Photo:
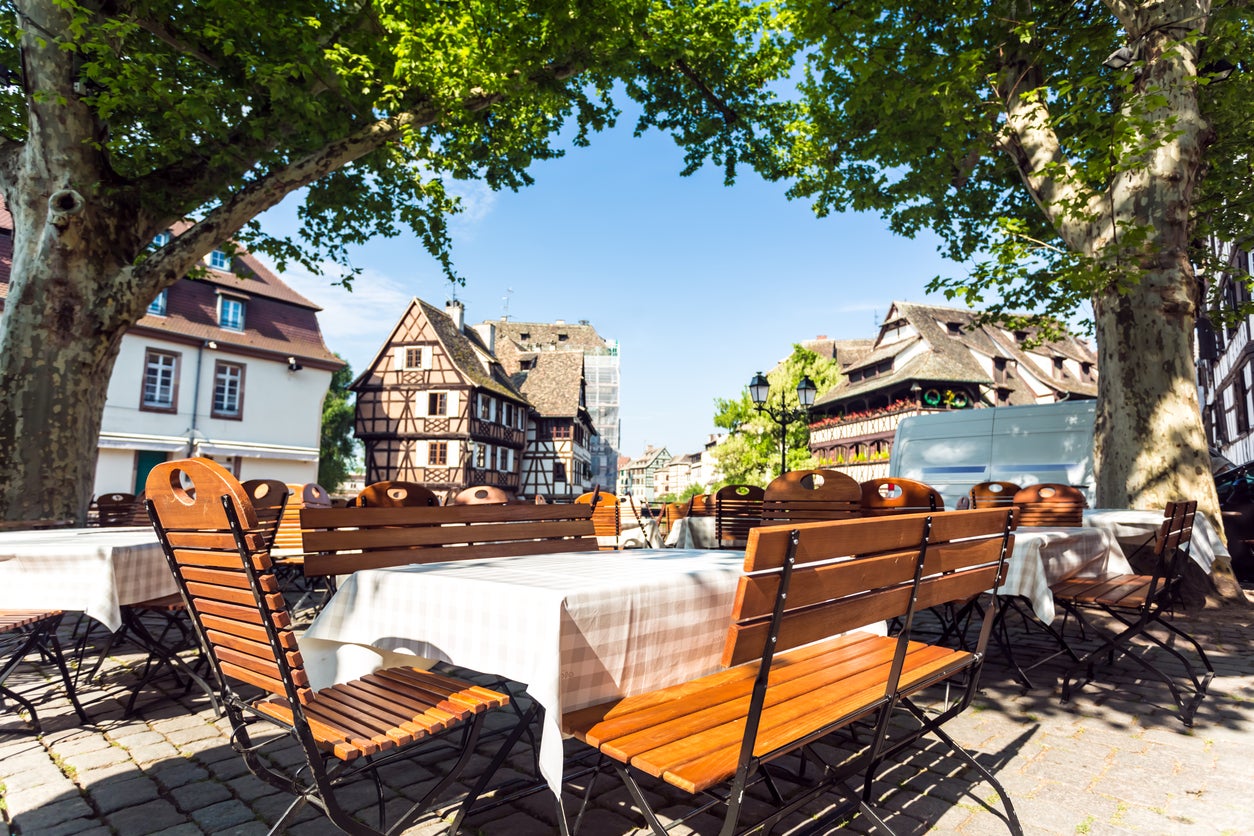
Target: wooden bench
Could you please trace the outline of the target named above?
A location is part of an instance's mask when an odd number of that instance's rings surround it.
[[[915,610],[965,598],[996,586],[1004,570],[1013,517],[1004,510],[905,515],[752,529],[723,654],[725,670],[688,682],[570,712],[561,718],[564,731],[598,749],[620,776],[655,834],[666,834],[635,777],[640,771],[694,794],[727,784],[724,833],[736,832],[745,788],[763,777],[764,766],[804,749],[811,756],[819,755],[810,744],[861,720],[872,726],[854,756],[799,774],[811,777],[759,822],[768,833],[773,825],[824,793],[841,790],[848,801],[834,812],[843,816],[857,810],[884,827],[868,805],[875,771],[887,751],[903,747],[935,727],[924,722],[902,731],[888,718],[900,706],[916,712],[908,694],[965,672],[966,704],[973,693],[989,632],[984,628],[976,652],[933,646],[910,638]],[[992,783],[1003,801],[1011,831],[1021,832],[1010,801],[995,778],[943,734],[940,738]],[[877,635],[860,628],[899,617],[905,627],[896,637]],[[865,795],[845,784],[860,777]]]
[[[357,570],[422,563],[479,558],[598,550],[589,505],[561,504],[498,504],[425,507],[303,508],[300,514],[304,551],[304,569],[306,576],[345,575]]]

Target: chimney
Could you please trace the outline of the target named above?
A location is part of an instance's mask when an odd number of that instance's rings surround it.
[[[817,335],[816,339],[819,340],[827,340],[828,336],[825,334],[819,334],[821,335]]]
[[[486,346],[489,352],[495,355],[495,347],[496,325],[489,321],[473,326]]]
[[[464,325],[464,306],[458,299],[454,299],[446,303],[446,314],[449,316],[458,332],[462,332]]]

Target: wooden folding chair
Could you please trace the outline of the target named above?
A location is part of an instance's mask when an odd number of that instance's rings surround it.
[[[618,548],[618,541],[622,531],[620,503],[616,495],[598,489],[582,494],[574,500],[576,504],[587,504],[593,507],[592,519],[596,537],[612,538],[613,544],[599,545],[600,550],[614,550]]]
[[[944,502],[939,492],[930,486],[916,480],[894,477],[882,477],[865,481],[860,484],[860,512],[862,516],[888,516],[893,514],[932,512],[944,509]]]
[[[296,638],[255,513],[239,483],[225,470],[208,459],[188,459],[159,464],[148,477],[149,511],[173,573],[221,684],[221,697],[232,727],[232,743],[256,777],[296,797],[270,832],[280,833],[307,802],[322,810],[335,826],[348,833],[384,833],[385,809],[377,769],[402,757],[429,752],[428,742],[452,738],[457,760],[446,769],[434,762],[423,765],[439,775],[428,792],[385,831],[397,834],[420,818],[460,774],[472,756],[487,711],[507,704],[508,696],[449,677],[410,667],[391,668],[315,692],[311,687]],[[339,801],[339,789],[367,777],[373,780],[378,800],[378,829],[354,817]],[[302,757],[270,759],[261,753],[286,737],[295,742]],[[260,743],[252,738],[258,720],[287,733]],[[473,792],[463,803],[453,824],[453,833],[474,799]]]
[[[1019,525],[1037,527],[1081,527],[1083,519],[1082,513],[1087,504],[1084,493],[1077,488],[1064,484],[1040,483],[1023,487],[1014,496],[1013,503],[1020,508]]]
[[[32,726],[37,734],[42,734],[42,727],[32,701],[4,684],[30,653],[36,650],[57,668],[67,695],[80,721],[85,724],[90,721],[78,699],[56,634],[63,616],[60,610],[0,610],[0,696],[14,701],[27,710]]]
[[[762,524],[762,508],[765,492],[763,488],[751,485],[729,485],[721,488],[714,494],[716,539],[720,548],[744,548],[750,530]]]
[[[500,504],[508,504],[516,501],[513,493],[497,486],[485,485],[478,485],[465,488],[454,495],[448,504],[455,505]]]
[[[97,524],[103,527],[115,527],[135,525],[135,513],[137,506],[137,497],[131,493],[116,492],[98,496],[95,501],[97,516],[96,520]]]
[[[372,484],[363,489],[355,498],[351,504],[357,507],[433,507],[441,504],[437,496],[434,492],[419,484],[401,481],[380,481]]]
[[[853,518],[859,516],[860,489],[856,480],[840,472],[821,469],[791,471],[774,479],[765,487],[762,505],[763,525],[768,525]]]
[[[1002,481],[986,481],[973,486],[968,493],[970,508],[977,509],[1012,506],[1014,502],[1014,497],[1021,488],[1018,484]]]
[[[1075,578],[1055,584],[1052,588],[1055,602],[1099,637],[1101,644],[1081,658],[1066,673],[1063,680],[1062,701],[1069,701],[1073,682],[1084,672],[1086,682],[1093,680],[1098,658],[1105,654],[1110,665],[1116,657],[1126,656],[1168,686],[1185,726],[1191,726],[1194,714],[1214,675],[1214,668],[1199,642],[1168,618],[1179,597],[1178,587],[1192,534],[1197,502],[1192,501],[1168,502],[1154,547],[1154,570],[1152,574],[1109,574],[1094,578]],[[1134,642],[1145,638],[1181,662],[1192,686],[1192,693],[1186,695],[1171,677],[1149,659]],[[1179,637],[1192,645],[1205,671],[1200,678],[1192,662],[1170,643],[1173,637]],[[1120,632],[1101,630],[1085,613],[1104,613],[1124,626]],[[1166,641],[1150,632],[1157,625],[1169,633]]]
[[[267,537],[267,547],[273,550],[283,515],[291,495],[291,489],[282,481],[274,479],[256,479],[245,481],[242,486],[249,497],[260,524]]]

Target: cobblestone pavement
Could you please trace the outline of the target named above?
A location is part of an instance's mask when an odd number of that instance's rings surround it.
[[[1000,652],[993,648],[976,702],[944,728],[1004,782],[1027,834],[1254,834],[1254,785],[1247,772],[1254,743],[1254,612],[1209,610],[1184,620],[1209,651],[1218,673],[1191,729],[1181,725],[1164,685],[1139,679],[1139,669],[1125,660],[1063,704],[1059,700],[1060,659],[1046,662],[1030,673],[1039,686],[1027,692],[1014,681]],[[0,716],[0,783],[8,835],[263,834],[290,800],[252,777],[230,747],[227,721],[215,718],[205,696],[144,692],[137,718],[121,719],[141,656],[123,651],[106,660],[100,681],[79,689],[93,725],[82,727],[43,669],[26,665],[8,683],[35,700],[46,732],[36,738],[27,722],[9,711]],[[994,790],[934,743],[908,752],[886,770],[875,805],[895,833],[1006,834]],[[472,815],[462,832],[526,836],[555,832],[552,798],[540,793]],[[615,778],[601,777],[581,832],[587,836],[634,834],[641,823]],[[411,776],[430,774],[421,767],[384,776],[394,805],[415,794]],[[1019,661],[1034,659],[1048,646],[1043,637],[1014,628],[1014,644]],[[299,836],[336,832],[316,811],[305,810],[288,832]],[[645,784],[664,814],[675,813],[684,795],[656,781]],[[502,772],[503,777],[532,775],[530,751],[522,747]],[[707,814],[679,826],[677,833],[716,833],[715,819]],[[415,834],[443,833],[448,822],[435,814],[407,832]],[[874,833],[868,821],[854,818],[841,833]],[[811,820],[797,816],[780,828],[796,832]],[[369,791],[359,799],[362,809],[374,803]]]

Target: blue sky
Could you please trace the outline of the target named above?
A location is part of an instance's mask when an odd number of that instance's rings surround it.
[[[739,396],[756,370],[767,370],[791,351],[792,344],[821,335],[837,338],[872,337],[892,300],[948,304],[943,297],[924,294],[925,283],[937,273],[953,274],[961,269],[938,256],[934,238],[904,239],[890,234],[880,218],[859,213],[816,219],[808,203],[786,200],[784,184],[768,184],[749,172],[732,188],[723,186],[721,172],[711,169],[681,178],[682,153],[669,138],[655,133],[633,139],[629,117],[616,128],[594,137],[590,148],[571,148],[565,157],[533,168],[536,183],[523,191],[494,193],[474,184],[465,189],[468,211],[452,222],[453,258],[467,285],[456,289],[471,323],[508,316],[515,321],[589,320],[601,336],[620,342],[622,453],[635,457],[648,445],[666,446],[672,454],[696,452],[713,431],[714,399]],[[352,254],[353,263],[365,271],[350,294],[328,280],[289,270],[284,280],[324,308],[319,320],[327,343],[358,371],[368,365],[413,295],[440,307],[453,291],[433,260],[412,237],[373,241]],[[295,201],[290,199],[260,219],[275,233],[294,229]]]

